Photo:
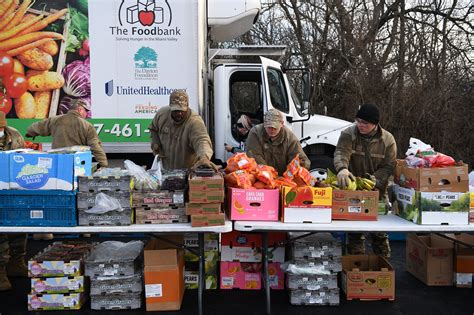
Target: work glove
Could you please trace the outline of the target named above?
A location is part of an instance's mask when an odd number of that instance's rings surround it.
[[[196,170],[198,168],[208,168],[212,169],[217,172],[219,168],[218,166],[213,163],[206,157],[199,157],[195,164],[192,166],[192,170]]]
[[[226,151],[230,153],[234,153],[231,151],[233,151],[233,147],[231,145],[225,144],[224,143],[225,149]]]
[[[343,168],[337,175],[337,179],[338,187],[341,188],[345,188],[349,186],[349,180],[355,181],[355,178],[352,173],[347,170],[349,169]]]

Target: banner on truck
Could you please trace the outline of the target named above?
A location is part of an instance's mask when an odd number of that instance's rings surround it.
[[[39,46],[35,49],[38,53],[30,55],[13,50],[12,55],[16,62],[15,71],[22,73],[26,80],[34,75],[43,84],[40,88],[28,86],[28,90],[19,97],[9,97],[8,92],[0,86],[0,110],[6,113],[10,125],[18,129],[24,135],[28,126],[34,121],[66,113],[72,104],[80,100],[90,105],[89,117],[103,142],[149,142],[149,137],[147,128],[158,109],[168,105],[169,94],[176,89],[185,89],[189,95],[191,103],[198,103],[198,22],[198,1],[182,0],[68,0],[55,0],[44,2],[35,2],[19,24],[35,18],[37,22],[49,16],[58,17],[44,28],[35,32],[46,32],[55,39],[56,48]],[[22,36],[21,31],[11,39]],[[1,30],[0,38],[7,31]]]

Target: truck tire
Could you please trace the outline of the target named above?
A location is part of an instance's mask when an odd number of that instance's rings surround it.
[[[335,172],[333,161],[333,158],[328,156],[318,155],[320,156],[311,156],[309,157],[311,162],[310,173],[319,181],[321,181],[327,178],[327,170],[329,169],[333,172]]]

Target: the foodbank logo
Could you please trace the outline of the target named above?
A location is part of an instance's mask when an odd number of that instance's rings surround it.
[[[158,79],[158,71],[157,66],[158,56],[155,50],[149,47],[142,47],[134,54],[135,72],[135,80],[153,80]]]
[[[139,24],[143,26],[154,26],[152,25],[170,26],[172,21],[172,13],[171,8],[167,0],[155,1],[157,0],[122,0],[119,10],[119,21],[121,26],[125,26],[125,23],[134,25]]]

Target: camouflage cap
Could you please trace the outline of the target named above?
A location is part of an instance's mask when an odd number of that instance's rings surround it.
[[[6,119],[5,114],[4,112],[0,111],[0,128],[2,128],[7,127],[7,123]]]
[[[282,127],[283,123],[283,118],[281,114],[278,110],[274,109],[270,109],[265,113],[264,118],[264,127],[270,127],[275,128],[277,129]]]
[[[175,90],[177,91],[173,91],[170,95],[170,101],[169,105],[171,109],[171,111],[187,111],[189,107],[188,95],[187,95],[186,91],[182,90]]]

